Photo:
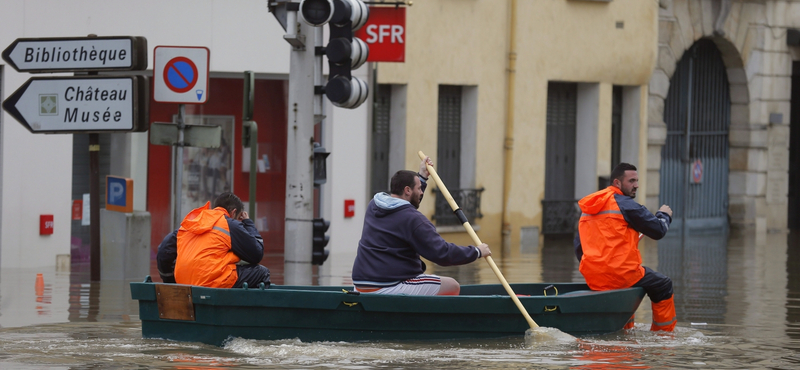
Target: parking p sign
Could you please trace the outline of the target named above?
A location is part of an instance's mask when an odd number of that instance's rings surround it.
[[[106,177],[107,188],[106,186],[106,210],[128,213],[133,213],[133,179],[114,176],[108,176]]]
[[[154,62],[153,75],[154,87],[154,100],[158,102],[189,104],[201,104],[207,102],[208,92],[209,68],[209,49],[205,47],[163,46],[157,46],[154,51]]]

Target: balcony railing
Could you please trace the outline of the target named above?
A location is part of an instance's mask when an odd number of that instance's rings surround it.
[[[565,234],[574,233],[580,217],[580,209],[577,204],[577,200],[542,200],[543,212],[543,221],[542,234]]]
[[[455,202],[457,203],[469,221],[471,222],[483,216],[480,210],[481,198],[481,194],[485,189],[481,188],[479,189],[448,189]],[[432,189],[435,196],[435,212],[433,218],[437,226],[443,226],[460,225],[462,224],[455,215],[452,209],[446,199],[438,189]]]

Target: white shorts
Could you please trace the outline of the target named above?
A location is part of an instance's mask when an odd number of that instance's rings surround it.
[[[393,286],[381,288],[370,289],[362,287],[360,288],[354,287],[355,290],[362,293],[379,294],[408,295],[437,295],[441,286],[441,280],[440,276],[423,274],[416,277],[401,282]]]

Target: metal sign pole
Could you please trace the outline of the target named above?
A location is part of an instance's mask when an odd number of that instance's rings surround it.
[[[257,123],[254,121],[248,121],[250,128],[250,166],[249,189],[249,218],[255,218],[256,214],[256,197],[257,175],[257,149],[258,145],[257,138]]]
[[[100,219],[99,215],[100,209],[100,187],[99,164],[99,153],[100,149],[99,140],[99,134],[95,133],[89,133],[89,152],[90,174],[90,277],[91,281],[100,281],[101,271]]]
[[[178,133],[177,143],[175,145],[176,150],[175,171],[175,195],[173,196],[175,228],[179,227],[184,215],[181,208],[182,206],[182,190],[184,142],[185,126],[185,104],[179,104],[179,111],[177,119]]]
[[[312,281],[312,229],[313,207],[313,166],[314,108],[313,104],[314,90],[313,70],[315,61],[314,34],[312,27],[300,21],[297,30],[298,35],[304,35],[308,38],[304,47],[293,47],[290,58],[289,103],[287,150],[287,159],[285,219],[285,250],[284,267],[285,285],[310,285]]]
[[[89,133],[89,154],[90,176],[90,281],[100,281],[101,277],[100,219],[99,215],[100,209],[100,197],[99,154],[100,149],[99,140],[99,134],[95,133]],[[86,73],[89,75],[98,75],[98,72],[94,71]],[[98,37],[90,33],[89,38]]]
[[[244,71],[243,109],[242,125],[243,135],[243,147],[250,149],[249,199],[249,218],[256,218],[256,199],[258,143],[257,123],[253,121],[255,77],[253,71]]]

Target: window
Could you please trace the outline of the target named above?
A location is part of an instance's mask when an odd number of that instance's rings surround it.
[[[611,159],[611,170],[621,162],[621,146],[623,98],[623,90],[622,86],[613,86],[612,93],[612,116]],[[610,184],[605,184],[599,187],[604,188]]]
[[[546,123],[545,185],[545,195],[542,201],[543,217],[542,233],[546,235],[551,234],[565,234],[572,233],[577,219],[575,193],[576,180],[575,176],[576,168],[576,136],[578,116],[578,100],[579,91],[578,84],[572,83],[550,82],[548,88]]]
[[[480,197],[483,189],[475,189],[475,157],[477,149],[476,129],[477,121],[477,86],[439,85],[438,112],[437,172],[456,202],[464,212],[468,219],[473,221],[477,218],[483,217],[480,211]],[[439,192],[435,191],[436,202],[434,216],[437,226],[461,225],[460,221],[456,218],[446,200]]]
[[[372,143],[371,188],[370,196],[380,192],[384,192],[388,190],[388,180],[391,175],[389,164],[389,155],[391,142],[390,137],[390,126],[392,89],[391,85],[383,84],[379,84],[374,99],[374,106],[372,130]]]
[[[461,150],[461,98],[462,90],[461,86],[455,86],[443,85],[439,87],[438,110],[438,148],[437,159],[438,165],[437,172],[442,180],[448,188],[460,188]]]
[[[406,93],[406,85],[379,84],[374,99],[372,123],[371,150],[370,200],[375,193],[388,191],[390,178],[398,170],[405,168],[405,149]]]

